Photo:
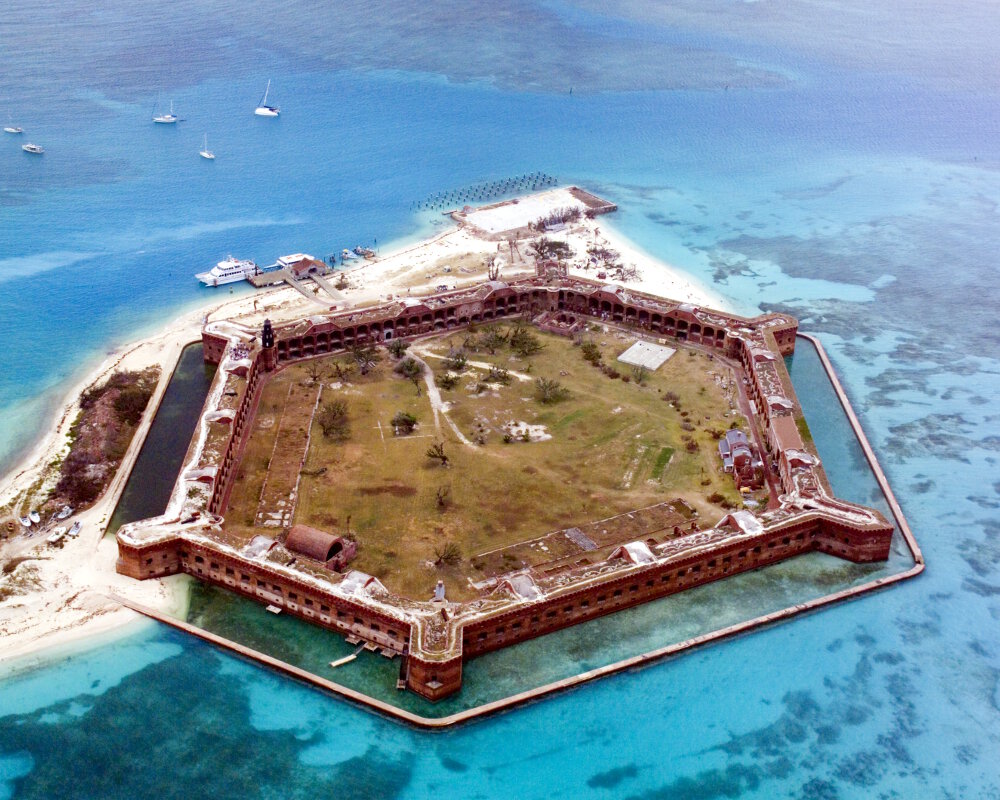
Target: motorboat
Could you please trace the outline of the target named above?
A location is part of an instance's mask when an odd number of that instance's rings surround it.
[[[30,518],[26,516],[18,518],[20,523],[24,528],[31,528],[32,522]]]
[[[359,256],[350,250],[345,248],[341,253],[341,260],[345,261],[357,259]]]
[[[202,158],[210,160],[214,160],[215,156],[213,152],[208,149],[207,144],[207,134],[205,134],[203,144],[203,148],[199,152],[199,154]]]
[[[24,130],[18,126],[5,126],[3,130],[5,133],[12,134],[23,134]]]
[[[32,523],[37,524],[41,523],[41,518],[39,512],[36,510],[31,510],[28,515],[28,516]]]
[[[250,276],[258,274],[261,270],[252,260],[241,260],[228,256],[209,271],[194,276],[207,286],[217,286],[244,280]]]
[[[263,95],[258,105],[254,110],[254,114],[258,116],[269,117],[278,117],[280,113],[279,107],[268,105],[267,102],[271,80],[268,80],[267,86]]]
[[[33,143],[27,143],[22,146],[22,150],[28,153],[35,154],[43,154],[45,149],[41,146]]]
[[[53,533],[45,539],[49,543],[54,544],[60,541],[67,533],[67,529],[65,526],[61,526],[54,529]]]
[[[173,112],[173,103],[171,100],[169,113],[163,114],[158,114],[153,116],[152,121],[159,124],[173,124],[178,121],[178,117]]]
[[[78,521],[72,525],[67,533],[67,536],[74,538],[80,534],[82,528],[82,524]]]
[[[57,520],[63,520],[70,516],[73,512],[73,508],[69,505],[65,505],[57,512],[56,517]]]

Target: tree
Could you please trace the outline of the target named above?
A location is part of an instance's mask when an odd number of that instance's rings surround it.
[[[541,260],[552,259],[559,261],[568,259],[573,256],[573,252],[569,245],[563,241],[551,240],[543,236],[531,244],[530,248],[536,258]]]
[[[315,384],[321,381],[324,376],[324,372],[322,364],[318,361],[314,360],[307,363],[305,367],[305,371],[309,379],[311,384]]]
[[[649,371],[647,368],[641,365],[633,365],[632,372],[632,376],[637,385],[643,385],[646,381],[648,377]]]
[[[478,340],[478,344],[485,349],[492,355],[496,353],[497,350],[502,348],[507,344],[508,338],[497,326],[491,326],[482,333]]]
[[[492,254],[485,259],[485,265],[486,267],[488,280],[493,281],[499,280],[501,267],[496,255]]]
[[[391,420],[395,435],[409,435],[413,431],[417,424],[417,420],[415,416],[403,411],[398,411]]]
[[[420,362],[411,357],[407,357],[399,362],[396,366],[394,371],[406,378],[412,381],[416,384],[419,378],[423,373],[423,367]]]
[[[351,356],[356,363],[362,376],[367,375],[379,361],[379,356],[377,348],[371,345],[354,345],[351,349]]]
[[[436,504],[439,510],[445,510],[450,502],[450,486],[445,486],[437,487],[435,498],[436,496]]]
[[[535,384],[535,396],[537,400],[543,404],[553,404],[564,400],[569,397],[569,392],[557,380],[544,378],[537,378]]]
[[[428,448],[425,454],[428,458],[439,461],[442,467],[447,467],[449,462],[448,456],[445,454],[443,441],[440,443],[435,443]]]
[[[350,427],[346,401],[338,399],[330,401],[324,404],[319,414],[318,419],[324,437],[337,440],[345,440],[349,435]]]
[[[391,355],[396,358],[401,358],[409,346],[409,343],[402,339],[397,338],[391,340],[387,347]]]
[[[355,366],[351,364],[343,364],[338,361],[335,361],[332,366],[333,372],[333,376],[339,381],[346,381],[351,375]]]
[[[528,357],[537,353],[542,350],[544,346],[541,341],[528,330],[524,325],[518,324],[510,334],[508,339],[510,346],[514,353],[521,357]]]

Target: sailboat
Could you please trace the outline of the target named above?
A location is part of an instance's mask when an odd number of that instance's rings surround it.
[[[211,160],[215,159],[214,153],[208,149],[207,144],[207,132],[204,137],[203,148],[199,152],[199,154],[202,158]]]
[[[178,122],[178,117],[173,112],[173,103],[171,100],[169,113],[154,115],[152,121],[159,124],[172,124]]]
[[[279,116],[280,112],[279,108],[275,106],[271,106],[267,105],[267,100],[271,81],[269,79],[268,81],[266,89],[258,105],[255,109],[254,114],[259,116],[270,117],[275,117]]]

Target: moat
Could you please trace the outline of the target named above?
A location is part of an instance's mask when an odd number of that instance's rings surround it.
[[[778,355],[792,351],[795,342],[784,334],[790,323],[794,338],[794,320],[774,316],[764,323],[778,329],[779,338],[770,333],[771,356],[763,347],[740,356],[738,342],[752,336],[753,322],[733,319],[740,336],[730,336],[723,316],[682,308],[695,322],[657,314],[660,335],[667,324],[675,326],[670,363],[689,366],[685,373],[706,376],[709,382],[690,386],[700,402],[674,391],[664,399],[665,386],[684,386],[679,373],[666,378],[635,372],[636,382],[612,378],[580,360],[580,353],[616,342],[609,355],[614,358],[634,340],[647,338],[654,319],[647,309],[630,311],[600,297],[602,292],[625,300],[610,288],[563,280],[554,286],[529,282],[520,286],[495,283],[479,296],[488,300],[495,292],[512,299],[502,305],[503,313],[479,305],[478,319],[443,318],[440,327],[416,314],[404,318],[410,327],[401,326],[398,308],[375,309],[373,317],[395,313],[397,326],[366,327],[363,340],[388,341],[408,337],[425,368],[407,381],[398,369],[379,377],[380,369],[369,370],[361,382],[376,388],[366,395],[344,378],[348,365],[335,351],[344,350],[359,332],[356,324],[338,331],[340,340],[321,328],[321,317],[274,331],[267,327],[256,349],[256,338],[249,329],[231,341],[206,328],[205,338],[206,359],[223,361],[218,384],[209,400],[185,475],[187,487],[174,500],[174,524],[161,518],[125,528],[120,536],[120,569],[136,577],[151,577],[180,570],[255,598],[273,611],[285,611],[341,632],[337,646],[311,647],[292,643],[311,640],[315,626],[240,611],[238,601],[222,616],[210,590],[197,592],[191,618],[225,635],[321,675],[323,662],[363,655],[359,643],[382,651],[382,656],[370,656],[333,677],[341,684],[357,683],[364,693],[394,705],[413,708],[421,716],[444,716],[456,709],[479,705],[493,696],[523,689],[493,675],[487,654],[498,653],[494,661],[501,673],[511,673],[509,661],[501,655],[513,644],[533,640],[530,645],[519,645],[518,658],[528,656],[535,663],[552,664],[552,670],[534,670],[534,680],[565,679],[564,672],[586,670],[603,661],[621,661],[632,648],[647,652],[650,640],[691,639],[745,619],[749,607],[757,617],[773,614],[817,595],[816,587],[843,589],[892,571],[881,565],[889,555],[893,528],[880,513],[834,500],[830,506],[838,533],[824,532],[821,510],[828,490],[807,424],[793,420],[780,431],[761,418],[757,398],[767,397],[770,414],[776,417],[797,408],[790,382]],[[366,540],[365,509],[336,512],[356,521],[341,523],[318,480],[352,461],[324,450],[327,437],[310,430],[325,390],[355,392],[366,409],[379,408],[374,427],[364,414],[361,439],[377,449],[387,447],[386,431],[378,420],[402,404],[413,419],[427,418],[427,397],[449,372],[469,373],[471,359],[463,352],[457,364],[456,327],[463,325],[462,344],[475,351],[468,335],[495,321],[518,326],[517,319],[547,313],[558,324],[550,335],[536,322],[539,348],[533,356],[550,367],[561,366],[557,373],[567,382],[562,403],[584,394],[594,403],[594,386],[614,387],[612,395],[603,399],[603,413],[623,414],[622,396],[658,397],[659,408],[697,407],[704,431],[679,416],[678,439],[665,430],[663,413],[639,410],[639,418],[658,420],[660,424],[631,436],[640,440],[656,429],[656,443],[639,442],[604,460],[616,475],[602,491],[615,491],[620,510],[612,503],[599,503],[615,513],[586,515],[591,519],[627,518],[635,524],[605,542],[603,551],[583,533],[585,552],[538,553],[538,547],[525,549],[525,535],[540,543],[556,541],[542,534],[577,532],[590,521],[581,514],[549,508],[553,516],[541,515],[536,507],[526,514],[535,527],[521,530],[515,517],[508,517],[508,536],[457,541],[455,558],[446,558],[426,535],[413,528],[414,519],[435,520],[431,532],[441,537],[440,517],[456,504],[473,506],[476,492],[439,497],[390,477],[382,485],[407,486],[407,492],[391,491],[391,496],[421,494],[424,510],[414,515],[412,505],[402,504],[410,521],[389,510],[390,527],[413,539],[411,566],[393,571],[391,554],[402,542],[384,545],[378,564],[378,533]],[[504,365],[476,352],[471,385],[459,396],[493,403],[490,413],[450,407],[446,410],[486,439],[470,443],[449,420],[456,437],[443,437],[455,451],[497,448],[498,453],[524,451],[548,443],[540,434],[535,442],[529,433],[517,442],[501,419],[512,421],[511,408],[497,409],[504,404],[502,387],[515,380],[517,359],[509,356]],[[719,458],[688,434],[700,431],[707,440],[718,441],[721,431],[711,427],[713,412],[720,422],[732,415],[731,430],[746,424],[755,443],[764,440],[770,463],[760,459],[757,472],[746,475],[738,493],[731,487],[741,479],[701,457]],[[462,682],[462,661],[473,655],[481,656],[477,676],[490,676],[478,688],[475,681],[450,703],[438,704],[434,713],[427,713],[426,700],[394,700],[395,683],[412,689],[430,701],[455,695]],[[692,467],[681,467],[677,474],[698,475],[697,484],[711,490],[710,500],[722,508],[716,509],[692,493],[695,482],[679,480],[657,487],[680,445],[692,443],[696,446],[683,448],[694,458]],[[402,455],[385,460],[411,478],[422,471],[438,482],[447,469],[450,489],[456,479],[455,462],[416,465],[424,446],[411,447],[410,466]],[[635,472],[643,458],[634,458],[637,451],[651,453],[639,482],[643,490],[634,497],[628,493],[629,476],[622,477],[621,464],[636,462]],[[581,408],[553,416],[537,409],[530,413],[535,431],[546,431],[561,420],[582,418]],[[384,492],[362,492],[363,487],[380,484],[369,474],[349,491],[331,475],[331,485],[340,487],[340,508],[346,508],[352,496],[381,496]],[[368,553],[368,572],[349,568],[337,540]],[[457,598],[436,594],[437,617],[425,593],[433,578],[457,586]],[[551,648],[580,652],[581,642],[615,642],[614,648],[593,647],[571,661],[547,652]],[[677,517],[646,523],[642,511],[653,508],[648,501],[662,498],[660,506]],[[449,631],[462,631],[462,646],[455,650],[457,657],[415,657],[414,646],[419,640],[419,652],[446,654],[455,640]],[[812,499],[795,516],[785,506],[789,490],[799,494],[804,490]],[[450,308],[468,310],[467,294],[424,302],[427,308],[452,301]],[[257,484],[247,470],[255,452],[270,446],[272,457],[259,461]],[[663,626],[663,598],[673,600],[673,619],[684,619],[683,625]],[[352,456],[356,468],[368,468],[380,459],[365,455],[363,448]],[[491,375],[504,368],[506,380],[490,387],[485,375],[476,378],[476,367]],[[328,595],[321,588],[325,571],[329,571],[341,588]],[[452,532],[473,529],[473,535],[484,535],[471,519],[464,519]],[[762,600],[767,585],[774,585],[779,567],[786,571],[777,581],[783,588]],[[601,485],[600,470],[590,469],[595,486],[581,490],[593,500],[594,488]],[[421,621],[416,642],[403,620],[408,618]],[[647,308],[660,308],[652,298],[628,297],[630,303],[651,303]],[[255,578],[251,561],[270,564],[260,576]],[[443,364],[437,380],[427,362],[437,359]],[[491,486],[502,486],[506,478],[494,468]],[[303,525],[303,521],[338,529],[336,534]],[[572,377],[576,372],[586,375],[587,393]],[[275,494],[270,511],[265,501],[268,481]],[[797,447],[780,448],[780,436],[793,439]],[[224,524],[222,510],[234,511],[233,522]],[[751,420],[739,413],[742,408],[759,412]],[[602,620],[608,612],[631,608],[627,616],[615,614]],[[409,356],[397,345],[397,365]],[[579,431],[567,434],[565,442],[579,441]],[[279,444],[283,420],[288,422],[285,440]],[[860,563],[842,570],[842,558]],[[781,481],[783,494],[767,488]],[[201,501],[206,517],[191,507]],[[405,435],[396,438],[408,444],[418,441]],[[427,379],[426,394],[420,390],[420,377]],[[286,360],[299,366],[281,366],[282,351]],[[401,667],[386,657],[402,656]],[[534,307],[523,307],[515,291],[526,304],[530,297]],[[372,689],[376,674],[383,689]],[[633,637],[621,635],[629,627],[636,633]],[[555,521],[568,527],[553,532]],[[215,468],[205,454],[214,452]],[[489,558],[491,553],[504,553],[507,557]],[[684,322],[683,335],[678,335],[679,322]],[[285,404],[273,402],[284,393]],[[437,554],[436,562],[427,557],[430,551]],[[264,379],[265,372],[273,372],[274,379]],[[300,519],[296,504],[306,510]],[[287,430],[297,431],[300,436],[287,436]],[[565,604],[567,597],[575,597],[576,603]],[[315,451],[310,441],[323,443]],[[664,568],[685,564],[673,572]],[[439,439],[440,426],[430,438]],[[525,463],[513,470],[523,474]],[[299,498],[314,496],[311,504]],[[678,618],[677,607],[687,607]],[[600,310],[603,301],[611,311]],[[656,498],[656,489],[667,493]],[[306,399],[292,399],[297,392]],[[539,479],[544,486],[555,482]],[[470,463],[463,469],[476,471]],[[354,321],[352,315],[340,323]],[[340,553],[336,562],[329,556]]]

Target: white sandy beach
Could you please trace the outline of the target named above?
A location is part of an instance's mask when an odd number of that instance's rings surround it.
[[[117,545],[103,534],[154,415],[148,411],[113,483],[94,506],[66,520],[82,522],[83,534],[56,550],[46,544],[43,532],[29,538],[22,533],[0,545],[0,566],[15,557],[31,557],[12,573],[28,590],[0,602],[1,663],[41,649],[60,646],[126,625],[137,617],[110,597],[114,593],[169,613],[184,614],[189,579],[182,575],[163,580],[136,581],[116,574]],[[164,326],[162,331],[110,355],[102,365],[71,391],[51,424],[51,430],[16,468],[0,480],[0,506],[10,505],[17,515],[42,502],[48,485],[37,488],[49,465],[67,450],[69,431],[78,410],[77,399],[85,388],[119,370],[138,370],[158,364],[162,378],[149,406],[157,407],[184,345],[199,339],[205,320],[235,319],[257,327],[267,317],[276,322],[320,311],[322,306],[289,287],[279,287],[197,309]],[[503,260],[502,280],[535,272],[527,241],[519,241],[520,257],[511,258],[507,244],[474,236],[470,231],[453,225],[428,241],[400,248],[373,261],[362,261],[346,272],[348,287],[328,302],[339,307],[370,305],[392,296],[424,294],[440,286],[459,286],[484,279],[484,257],[497,253]],[[550,237],[567,241],[576,254],[569,273],[597,280],[596,269],[587,264],[586,249],[595,243],[619,251],[622,264],[635,265],[640,275],[622,286],[705,307],[725,308],[725,300],[681,271],[649,256],[609,226],[614,217],[600,217],[581,221]]]

